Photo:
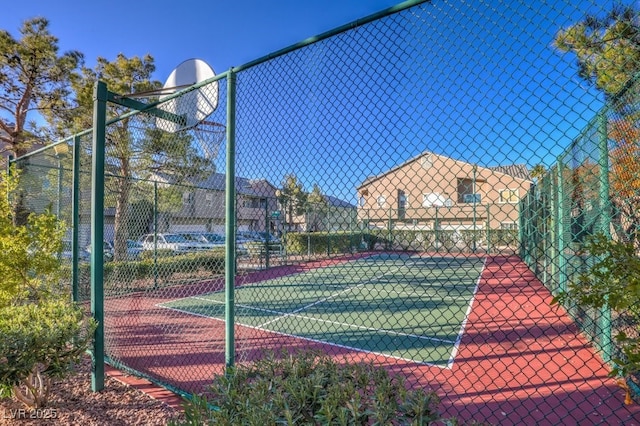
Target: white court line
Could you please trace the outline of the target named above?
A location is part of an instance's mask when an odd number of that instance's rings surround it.
[[[372,351],[357,347],[353,347],[332,342],[324,341],[287,333],[280,332],[239,323],[235,323],[235,324],[246,328],[270,333],[278,335],[326,345],[358,352],[370,354],[412,363],[446,369],[448,367],[438,364],[415,360],[410,358],[405,358],[381,352]],[[156,306],[181,313],[188,314],[224,323],[226,322],[224,319],[208,316],[187,311],[158,304]]]
[[[483,272],[486,266],[487,259],[485,256],[482,268],[475,285],[474,290],[461,325],[460,330],[455,341],[392,331],[361,326],[299,315],[296,313],[313,306],[380,279],[391,273],[399,271],[402,267],[398,267],[395,271],[386,273],[326,297],[315,302],[297,309],[289,313],[243,305],[235,305],[236,307],[275,314],[280,316],[257,326],[235,323],[240,326],[281,335],[329,345],[346,349],[383,356],[405,361],[446,369],[451,369],[461,341],[475,298]],[[271,330],[264,327],[287,316],[359,329],[381,333],[449,344],[454,344],[448,363],[444,366],[437,364],[399,357],[385,353],[366,350],[361,348],[347,346],[339,344]],[[224,322],[225,320],[180,309],[157,304],[156,306],[179,312]],[[187,297],[174,300],[194,299],[223,305],[226,303],[200,297]],[[164,303],[172,303],[173,301]]]
[[[477,291],[484,271],[486,267],[487,257],[484,257],[483,265],[475,285],[474,291],[460,328],[460,330],[452,351],[451,356],[447,365],[448,370],[453,368],[454,360],[457,354],[468,320],[470,314],[472,309],[473,304],[475,300]]]

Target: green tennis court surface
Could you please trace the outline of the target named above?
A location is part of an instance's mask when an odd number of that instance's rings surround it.
[[[235,288],[235,324],[344,347],[445,367],[452,365],[484,264],[483,258],[460,258],[424,257],[405,255],[381,254],[336,265],[324,267],[297,274],[240,286]],[[175,300],[159,305],[174,310],[224,320],[225,306],[225,292],[221,291],[213,293]]]

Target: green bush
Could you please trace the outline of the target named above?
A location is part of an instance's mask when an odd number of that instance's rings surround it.
[[[517,247],[519,243],[519,231],[510,229],[492,229],[489,233],[489,241],[492,246],[504,246]]]
[[[293,354],[283,352],[279,355],[271,354],[249,366],[239,366],[227,374],[216,377],[210,390],[210,397],[196,397],[185,403],[186,424],[236,425],[243,424],[266,425],[282,424],[291,425],[307,424],[322,425],[365,425],[369,424],[388,425],[427,425],[437,421],[456,425],[455,420],[443,420],[438,411],[439,400],[435,392],[422,390],[407,390],[401,376],[392,376],[383,368],[364,363],[350,364],[337,363],[332,358],[315,352],[307,351]]]
[[[620,356],[614,359],[615,366],[612,370],[611,376],[620,375],[627,379],[640,376],[640,258],[634,245],[610,240],[606,236],[599,234],[588,239],[584,248],[589,255],[594,257],[594,262],[579,277],[578,281],[569,284],[568,290],[555,297],[553,303],[561,303],[566,306],[574,303],[583,308],[601,309],[606,306],[613,310],[625,315],[631,325],[625,330],[619,331],[614,337],[615,341],[620,349]]]
[[[355,247],[356,249],[361,245],[363,238],[363,233],[359,232],[350,232],[340,231],[332,233],[324,232],[300,233],[287,233],[285,237],[285,249],[288,254],[327,254],[333,254],[350,253]]]
[[[168,249],[160,249],[156,250],[144,250],[139,257],[143,260],[152,260],[155,258],[162,258],[171,257],[175,256],[175,251]]]
[[[4,172],[0,176],[0,278],[0,308],[14,304],[29,301],[35,302],[39,300],[60,295],[63,291],[61,283],[60,260],[59,256],[62,250],[62,239],[64,228],[54,215],[47,213],[38,215],[34,214],[29,215],[25,225],[16,225],[16,213],[14,207],[10,202],[12,193],[17,189],[17,172],[11,177]]]
[[[92,319],[86,319],[83,310],[67,301],[40,301],[39,303],[5,307],[0,310],[0,346],[2,350],[0,357],[0,385],[4,395],[11,394],[29,407],[38,408],[46,405],[52,378],[60,378],[70,371],[73,365],[88,348],[96,325]]]

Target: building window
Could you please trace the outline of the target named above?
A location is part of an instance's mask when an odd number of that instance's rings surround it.
[[[208,194],[205,195],[205,203],[207,207],[213,207],[214,202],[213,199],[213,194],[208,193]]]
[[[191,205],[193,203],[194,199],[194,194],[191,192],[185,192],[182,197],[183,203],[183,204],[187,205]]]
[[[499,191],[499,202],[502,203],[517,203],[519,200],[518,190],[510,189],[504,189]]]
[[[360,207],[364,207],[366,203],[366,200],[364,195],[361,195],[359,201],[359,205]]]
[[[381,195],[382,196],[378,196],[377,200],[378,206],[382,208],[386,206],[386,197]]]
[[[246,208],[258,209],[259,208],[265,208],[266,206],[266,199],[246,198],[242,201],[242,206]]]
[[[481,194],[477,193],[474,194],[472,193],[468,194],[464,194],[463,199],[463,203],[477,203],[475,204],[481,203]]]
[[[473,179],[463,178],[459,178],[457,183],[458,203],[479,203],[481,199],[480,195],[477,191],[478,180],[474,181]]]
[[[407,201],[407,197],[403,190],[398,190],[397,193],[397,199],[398,219],[400,220],[404,220],[406,215]]]

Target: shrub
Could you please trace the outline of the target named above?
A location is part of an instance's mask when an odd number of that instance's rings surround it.
[[[49,213],[37,215],[31,214],[24,225],[16,226],[15,213],[9,201],[9,195],[17,186],[17,178],[8,176],[5,172],[0,177],[0,254],[0,308],[13,304],[29,300],[34,301],[47,298],[61,294],[60,254],[62,250],[62,237],[64,229],[55,216]]]
[[[0,357],[0,385],[5,395],[12,393],[19,400],[29,407],[38,408],[46,405],[52,378],[63,377],[89,346],[96,325],[93,319],[86,319],[83,310],[67,301],[40,301],[40,303],[6,307],[0,310],[0,346],[2,350]]]
[[[589,307],[597,309],[607,306],[628,318],[631,326],[624,330],[619,331],[614,337],[615,341],[620,349],[621,356],[614,359],[615,366],[611,372],[611,376],[620,375],[627,379],[640,375],[640,259],[633,244],[628,244],[611,240],[605,236],[600,234],[588,239],[584,247],[585,251],[595,258],[593,264],[583,273],[579,277],[578,281],[569,284],[568,290],[555,297],[553,303],[559,302],[566,306],[571,303],[576,303],[581,307]]]
[[[289,254],[305,254],[309,253],[314,254],[331,254],[350,253],[353,248],[358,248],[361,244],[363,240],[363,234],[359,232],[350,232],[341,231],[331,233],[323,232],[301,233],[287,233],[285,238],[286,242],[286,252]]]
[[[39,408],[46,405],[52,378],[60,377],[69,371],[73,362],[87,349],[96,326],[92,320],[84,320],[84,312],[69,301],[70,296],[63,279],[60,256],[62,249],[63,224],[51,213],[37,214],[31,213],[25,222],[16,220],[16,214],[24,214],[24,209],[14,209],[10,202],[12,193],[17,187],[18,174],[12,175],[0,174],[0,288],[0,396],[12,394],[29,407]]]
[[[237,367],[227,374],[216,377],[210,390],[211,397],[198,396],[185,403],[186,424],[212,424],[221,425],[254,424],[268,425],[277,424],[318,424],[322,425],[339,424],[374,424],[427,425],[442,419],[437,408],[439,400],[435,392],[422,390],[408,391],[401,377],[391,375],[383,368],[364,363],[350,364],[339,364],[329,357],[316,352],[307,351],[294,354],[282,353],[278,355],[272,353],[251,365]]]

